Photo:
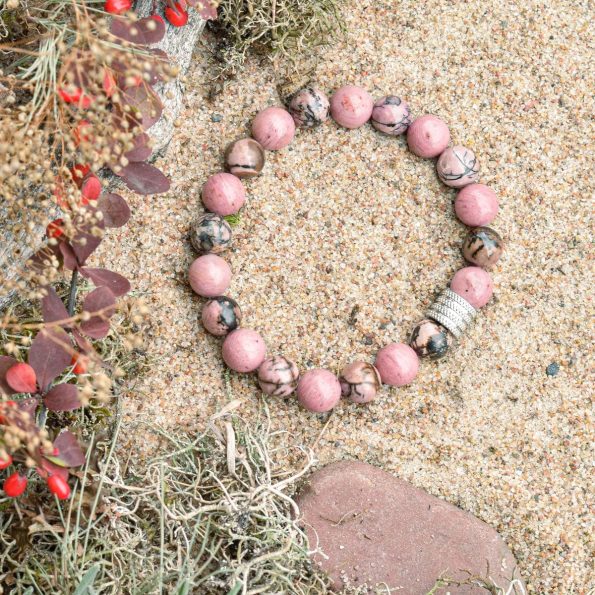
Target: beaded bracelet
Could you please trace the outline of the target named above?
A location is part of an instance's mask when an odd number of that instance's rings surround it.
[[[490,188],[478,182],[479,164],[473,151],[460,145],[450,146],[450,133],[446,124],[436,116],[424,115],[412,121],[407,103],[395,96],[386,96],[375,102],[364,89],[347,85],[338,90],[330,100],[317,88],[309,87],[302,89],[289,98],[288,109],[270,106],[258,114],[252,124],[252,138],[242,138],[230,144],[225,151],[225,165],[228,173],[218,173],[209,177],[202,189],[202,200],[208,212],[196,221],[191,230],[192,245],[203,254],[193,262],[189,270],[190,285],[196,293],[208,299],[202,309],[202,323],[207,331],[216,336],[225,336],[221,354],[228,367],[240,373],[257,372],[259,386],[265,394],[287,397],[296,389],[299,403],[311,412],[330,411],[344,395],[357,403],[367,403],[375,398],[381,385],[402,386],[409,384],[418,373],[420,358],[438,359],[446,354],[452,337],[459,338],[481,308],[490,300],[493,290],[492,277],[485,271],[499,261],[504,245],[497,232],[487,226],[498,213],[498,198]],[[308,128],[321,125],[330,115],[340,125],[350,129],[358,128],[370,120],[374,128],[393,137],[406,132],[409,149],[422,158],[437,158],[436,168],[439,178],[446,185],[460,190],[454,204],[457,217],[471,228],[462,245],[463,256],[470,265],[457,271],[450,284],[429,308],[425,319],[417,323],[407,343],[392,343],[379,350],[374,365],[358,360],[348,365],[338,377],[326,369],[311,369],[300,375],[297,364],[280,355],[266,358],[266,347],[262,336],[254,330],[240,327],[241,309],[233,299],[224,295],[230,284],[232,273],[228,264],[218,255],[230,246],[233,232],[225,217],[237,213],[245,201],[245,191],[241,179],[257,176],[265,165],[265,150],[279,150],[289,145],[294,138],[296,127]]]

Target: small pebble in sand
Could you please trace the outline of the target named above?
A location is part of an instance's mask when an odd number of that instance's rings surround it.
[[[426,319],[417,324],[412,332],[409,343],[412,348],[419,357],[427,357],[430,359],[439,359],[446,355],[449,347],[447,331],[440,325],[432,320]]]
[[[397,96],[390,95],[380,98],[375,102],[371,118],[372,125],[378,130],[386,134],[396,136],[404,133],[411,123],[410,111],[407,103],[403,101]]]
[[[212,114],[211,117],[211,121],[217,123],[222,121],[223,120],[223,116],[220,114]]]
[[[205,329],[214,336],[224,336],[239,327],[242,316],[240,306],[232,299],[226,296],[218,296],[207,301],[202,308],[202,323]]]
[[[287,147],[293,140],[295,133],[295,124],[293,119],[288,111],[280,107],[269,107],[258,113],[252,123],[252,134],[255,140],[259,142],[265,150],[278,150]]]
[[[331,114],[334,120],[340,125],[350,129],[355,129],[365,124],[371,117],[374,105],[374,101],[367,91],[360,87],[348,85],[341,88],[335,92],[331,98],[330,104]]]
[[[477,266],[488,269],[494,266],[500,258],[504,249],[504,245],[503,241],[497,232],[491,228],[487,227],[477,227],[470,230],[462,245],[462,252],[466,261]]]
[[[412,382],[418,373],[419,367],[419,359],[416,353],[410,346],[403,343],[391,343],[380,349],[376,357],[375,366],[379,373],[383,383],[393,386],[403,386]]]
[[[237,213],[242,207],[245,201],[246,196],[244,188],[241,181],[234,175],[222,172],[210,176],[202,187],[202,200],[206,209],[221,216],[225,216]]]
[[[213,213],[206,213],[195,221],[191,228],[190,237],[192,245],[198,252],[211,253],[221,253],[230,247],[232,239],[232,231],[230,226],[224,218],[217,214]]]
[[[285,397],[289,396],[297,387],[299,372],[298,366],[292,361],[282,356],[273,356],[265,360],[258,369],[258,383],[261,389],[265,394],[274,396]]]
[[[231,269],[225,260],[218,256],[213,254],[207,254],[196,259],[191,265],[189,271],[189,281],[192,288],[197,294],[206,297],[214,297],[222,295],[228,289],[232,275]]]
[[[461,269],[455,273],[450,284],[450,289],[463,298],[477,310],[487,304],[493,293],[493,283],[489,274],[481,268],[476,266],[470,266]]]
[[[556,362],[554,362],[549,364],[546,368],[546,375],[551,377],[555,376],[559,373],[560,369],[560,365]]]
[[[493,221],[497,215],[499,208],[498,198],[493,190],[484,184],[474,183],[465,187],[458,193],[454,204],[455,212],[460,221],[469,226],[478,227],[487,225]]]
[[[328,120],[330,108],[330,103],[327,96],[317,88],[313,87],[307,87],[298,91],[290,98],[289,107],[289,111],[297,127],[313,127],[318,126]]]
[[[361,361],[355,361],[344,368],[339,379],[341,384],[342,396],[347,397],[352,401],[356,403],[366,403],[371,401],[376,397],[381,385],[381,380],[379,372],[372,364]]]
[[[330,411],[339,401],[341,397],[341,386],[337,377],[329,371],[324,369],[315,369],[305,372],[298,382],[297,395],[299,403],[306,409],[310,411],[320,413]]]
[[[241,328],[234,331],[227,336],[223,344],[222,351],[222,356],[228,367],[237,372],[246,373],[256,370],[264,360],[266,352],[266,346],[263,338],[259,333],[251,329],[245,329]]]
[[[265,155],[264,148],[256,140],[249,138],[244,138],[235,141],[229,144],[225,151],[224,158],[226,168],[230,173],[239,178],[250,177],[256,176],[260,174],[265,164]]]
[[[436,167],[438,176],[442,182],[448,186],[455,188],[461,188],[470,184],[477,182],[479,175],[479,163],[475,154],[472,150],[460,145],[446,148],[441,154],[437,162]]]
[[[446,124],[438,117],[431,115],[425,115],[415,119],[409,127],[407,134],[407,140],[409,148],[415,155],[424,158],[431,158],[436,157],[442,153],[447,147],[450,141],[450,133]]]

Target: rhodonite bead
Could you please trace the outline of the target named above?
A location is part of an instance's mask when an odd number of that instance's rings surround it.
[[[204,305],[202,311],[202,323],[205,329],[214,336],[224,336],[233,331],[240,325],[242,316],[240,307],[234,300],[226,296],[217,296],[207,301]]]
[[[286,397],[290,395],[297,387],[299,375],[299,370],[296,364],[292,361],[282,356],[275,356],[265,359],[258,369],[258,382],[261,389],[265,394],[275,396]]]
[[[235,371],[243,373],[251,372],[257,369],[262,363],[265,357],[266,351],[266,346],[263,338],[259,333],[251,329],[246,329],[240,328],[230,333],[223,342],[222,355],[225,362],[228,366]]]
[[[493,221],[497,215],[499,208],[499,204],[497,196],[493,190],[484,184],[475,183],[464,187],[458,194],[454,204],[455,212],[460,221],[469,226],[476,227],[487,225]]]
[[[226,167],[231,174],[240,178],[257,176],[263,169],[265,162],[265,157],[264,148],[255,140],[251,138],[244,138],[232,142],[226,149],[224,157]]]
[[[477,227],[470,230],[462,245],[462,253],[466,261],[477,266],[488,269],[494,266],[501,256],[505,245],[497,232],[491,228],[487,227]]]
[[[241,208],[245,201],[245,190],[241,182],[236,176],[229,173],[222,172],[213,175],[209,177],[203,186],[202,191],[202,200],[206,209],[221,216],[225,216],[237,213]]]
[[[353,402],[363,404],[371,401],[376,397],[381,384],[380,374],[372,364],[361,361],[355,361],[344,368],[339,379],[343,398],[347,397]]]
[[[324,369],[313,369],[304,373],[298,382],[297,395],[299,403],[305,408],[310,411],[318,413],[330,411],[339,401],[341,397],[341,386],[337,377],[329,371]]]
[[[444,151],[450,142],[450,133],[446,124],[438,117],[431,115],[425,115],[415,119],[408,128],[407,135],[408,148],[416,155],[423,158],[431,158],[436,157]]]
[[[470,184],[477,182],[479,175],[479,163],[475,154],[472,150],[460,145],[446,148],[442,153],[439,158],[436,165],[438,176],[443,183],[454,188],[461,188]]]
[[[269,107],[258,113],[252,123],[252,134],[255,140],[258,141],[263,148],[269,150],[279,150],[289,145],[293,139],[295,134],[295,123],[288,111],[280,107]]]
[[[371,118],[372,125],[378,130],[386,134],[396,136],[405,132],[411,123],[410,113],[408,104],[396,96],[389,95],[381,98],[375,102]]]
[[[328,120],[330,108],[330,103],[327,96],[317,88],[313,87],[307,87],[298,91],[290,98],[289,111],[297,127],[313,127],[321,124]]]
[[[475,308],[478,309],[487,304],[493,293],[493,283],[489,274],[481,268],[476,266],[470,266],[461,269],[455,273],[450,284],[450,289],[463,298]]]
[[[409,343],[411,347],[419,357],[427,357],[431,359],[439,359],[445,355],[449,347],[447,331],[440,325],[432,320],[426,319],[417,324],[411,335]]]
[[[221,216],[214,213],[207,213],[197,219],[192,226],[190,238],[193,246],[198,252],[211,253],[221,253],[231,246],[232,232],[230,225]]]
[[[410,346],[403,343],[391,343],[380,350],[376,357],[375,366],[379,373],[383,383],[397,387],[406,385],[413,381],[419,370],[419,359],[416,353]]]
[[[372,114],[374,103],[372,98],[363,88],[349,85],[341,88],[335,92],[331,98],[330,104],[331,114],[334,120],[340,125],[350,129],[354,129],[359,127],[366,123],[370,118]]]
[[[206,297],[215,297],[223,294],[228,288],[231,280],[232,274],[230,267],[224,259],[214,254],[207,254],[194,260],[189,269],[189,281],[192,288],[197,294]]]

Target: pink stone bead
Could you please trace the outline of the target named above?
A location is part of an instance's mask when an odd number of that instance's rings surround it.
[[[348,85],[341,88],[332,95],[331,102],[331,114],[334,120],[340,125],[350,129],[358,128],[367,122],[371,117],[374,105],[372,97],[363,88]]]
[[[377,130],[386,134],[396,136],[404,133],[407,129],[411,122],[409,107],[407,103],[396,96],[386,96],[379,99],[375,102],[371,118],[372,124]]]
[[[228,367],[238,372],[245,373],[254,371],[260,366],[265,358],[266,350],[266,346],[264,340],[260,334],[253,330],[240,328],[230,333],[226,338],[223,344],[222,351],[223,358]]]
[[[295,124],[293,119],[289,112],[282,108],[278,107],[269,107],[257,114],[252,123],[252,135],[266,150],[279,150],[289,145],[293,140],[295,133]]]
[[[358,360],[346,366],[343,370],[339,379],[341,386],[343,397],[347,397],[352,401],[359,404],[367,403],[376,398],[377,393],[381,386],[381,379],[377,370],[372,364]]]
[[[472,150],[460,145],[446,148],[442,153],[439,158],[436,165],[438,175],[441,181],[448,186],[455,188],[461,188],[470,184],[477,182],[479,175],[479,163],[475,154]]]
[[[314,369],[305,372],[298,382],[297,393],[298,400],[301,405],[308,410],[314,412],[326,412],[331,410],[339,401],[341,397],[341,386],[337,377],[329,371],[324,369]]]
[[[202,200],[206,209],[221,216],[231,215],[237,213],[243,205],[246,197],[245,190],[240,180],[236,176],[229,173],[223,172],[210,176],[207,180],[202,189]]]
[[[231,280],[232,274],[231,270],[227,262],[222,258],[213,254],[207,254],[196,259],[191,265],[189,269],[189,281],[192,288],[197,294],[206,297],[214,297],[222,295],[228,288]]]
[[[468,302],[477,309],[481,308],[488,303],[493,293],[493,283],[489,274],[480,267],[472,266],[463,268],[456,272],[450,284],[450,289]]]
[[[297,365],[292,361],[282,356],[274,356],[264,360],[258,369],[258,383],[262,391],[268,395],[283,397],[287,397],[296,389],[299,376],[299,370]]]
[[[380,374],[383,383],[397,387],[406,385],[413,381],[417,374],[419,369],[419,358],[413,349],[409,346],[403,343],[391,343],[380,350],[377,355],[375,363],[376,368]]]
[[[431,158],[436,157],[442,153],[447,147],[450,141],[450,133],[446,124],[438,117],[431,115],[425,115],[415,119],[408,129],[407,138],[409,149],[416,155],[423,158]]]
[[[455,200],[454,206],[456,215],[463,223],[472,227],[478,227],[485,226],[492,222],[497,215],[499,208],[499,202],[497,196],[493,190],[484,184],[475,183],[464,187],[458,194]]]

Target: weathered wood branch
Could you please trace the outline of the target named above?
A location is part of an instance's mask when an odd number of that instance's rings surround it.
[[[156,85],[155,89],[164,104],[163,117],[149,131],[153,144],[153,157],[164,153],[174,133],[174,122],[178,117],[183,105],[184,87],[182,80],[190,65],[195,45],[206,23],[195,9],[189,12],[189,21],[186,26],[178,28],[168,25],[164,39],[154,47],[158,47],[167,53],[173,64],[177,64],[180,70],[179,75],[176,79],[164,84]],[[14,226],[0,206],[0,269],[3,273],[2,277],[8,281],[16,278],[26,262],[34,252],[27,240],[32,233],[39,235],[39,247],[43,239],[44,230],[40,228],[31,232],[12,233]],[[155,13],[153,0],[138,0],[136,7],[137,14],[142,17]],[[0,311],[10,300],[13,295],[0,286]]]

